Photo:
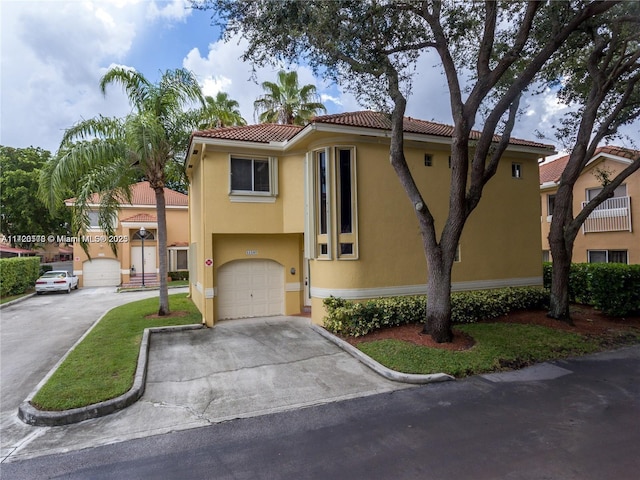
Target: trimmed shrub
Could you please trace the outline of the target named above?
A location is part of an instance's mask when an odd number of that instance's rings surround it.
[[[581,263],[571,265],[569,284],[570,301],[587,305],[591,305],[609,315],[623,316],[640,312],[640,265],[611,264],[599,263]],[[544,263],[544,284],[546,288],[551,288],[551,279],[552,263]]]
[[[353,302],[339,298],[329,297],[323,302],[328,313],[324,320],[325,328],[334,333],[349,336],[361,336],[381,328],[424,322],[427,302],[426,296],[407,296],[374,299],[363,302]],[[458,292],[451,295],[453,323],[472,323],[481,320],[495,318],[514,310],[533,308],[543,308],[548,306],[548,291],[537,287],[522,287],[480,291]]]
[[[168,275],[172,282],[173,281],[184,280],[188,280],[189,278],[189,272],[187,271],[175,271],[171,272],[168,272]]]
[[[623,316],[640,312],[640,265],[612,264],[592,264],[593,268],[590,273],[590,286],[589,291],[593,306],[607,314],[617,316]]]
[[[17,295],[24,293],[29,289],[34,287],[36,281],[39,276],[40,266],[40,257],[15,257],[11,258],[0,259],[0,295],[4,296]]]

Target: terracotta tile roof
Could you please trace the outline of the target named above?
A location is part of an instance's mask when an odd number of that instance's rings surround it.
[[[125,218],[120,220],[122,222],[132,222],[147,223],[145,222],[153,223],[157,222],[157,220],[156,216],[144,213],[141,213],[136,215]]]
[[[568,155],[559,158],[550,162],[544,164],[539,167],[540,179],[540,183],[541,185],[548,182],[558,182],[562,173],[566,166],[569,159]]]
[[[566,155],[550,162],[544,164],[539,167],[540,175],[540,183],[541,185],[548,182],[559,182],[561,176],[569,160],[570,156]],[[608,154],[632,160],[637,159],[640,155],[640,151],[614,146],[603,146],[596,149],[592,158],[593,159],[597,158],[600,154]]]
[[[144,181],[132,185],[132,200],[131,205],[142,205],[155,206],[156,204],[154,191],[150,186],[148,182]],[[188,206],[188,195],[166,188],[164,188],[166,206]],[[89,203],[96,204],[100,204],[100,196],[98,193],[94,193],[91,198]],[[66,203],[75,203],[75,198],[65,200]],[[129,204],[127,200],[123,199],[123,204]]]
[[[282,142],[289,140],[299,132],[304,127],[295,125],[269,124],[259,124],[257,125],[226,127],[202,131],[194,132],[193,136],[222,139],[227,140],[246,141],[259,143]]]
[[[371,111],[358,111],[331,115],[319,116],[312,119],[312,123],[325,123],[387,130],[391,130],[391,122],[389,117],[382,113]],[[404,117],[403,128],[405,133],[412,133],[446,137],[452,137],[454,129],[453,126],[417,119],[410,117]],[[511,138],[509,144],[516,145],[529,146],[539,148],[553,149],[553,146],[527,140]],[[471,138],[476,139],[480,138],[481,132],[475,130],[471,132]],[[498,141],[500,136],[494,136],[494,141]]]
[[[254,142],[258,143],[283,142],[290,140],[299,132],[305,128],[301,126],[273,124],[259,124],[247,126],[228,127],[195,132],[193,136],[209,138]],[[309,124],[329,124],[385,130],[391,130],[390,120],[385,114],[372,111],[359,111],[319,116],[314,117]],[[453,133],[452,126],[406,117],[404,121],[404,132],[446,137],[451,137]],[[513,138],[509,141],[513,145],[529,146],[538,148],[553,149],[553,146],[531,141]],[[471,138],[476,139],[480,137],[480,131],[472,131]],[[499,137],[495,136],[493,140],[498,141]]]

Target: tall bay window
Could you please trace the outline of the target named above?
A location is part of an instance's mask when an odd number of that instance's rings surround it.
[[[337,186],[338,238],[338,258],[355,258],[357,254],[356,247],[355,224],[356,210],[354,150],[351,148],[336,148],[336,169],[337,173],[336,178]]]
[[[329,185],[330,187],[329,175],[328,150],[317,151],[315,160],[316,168],[316,187],[317,223],[316,227],[317,235],[317,243],[318,247],[317,252],[319,258],[331,258],[330,252],[329,231],[330,206],[329,197]]]
[[[355,149],[351,147],[337,147],[333,149],[324,149],[313,152],[314,225],[316,244],[314,248],[316,259],[332,259],[334,255],[339,259],[357,259],[357,245],[356,171],[355,164]],[[338,248],[333,248],[334,243]]]

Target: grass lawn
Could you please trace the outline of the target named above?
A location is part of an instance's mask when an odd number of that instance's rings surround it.
[[[35,290],[32,289],[22,294],[9,296],[0,297],[0,304],[2,304],[7,303],[11,301],[16,300],[25,296],[35,293]]]
[[[158,298],[153,298],[130,303],[111,310],[70,354],[34,398],[32,402],[38,409],[59,411],[88,405],[116,397],[128,391],[132,386],[143,332],[145,328],[177,325],[196,324],[201,323],[201,315],[186,294],[169,295],[172,316],[168,317],[144,318],[156,313],[158,308]]]
[[[476,344],[468,350],[452,351],[428,347],[393,339],[386,339],[360,343],[356,347],[380,363],[394,370],[406,373],[426,374],[443,372],[458,377],[523,367],[527,365],[552,359],[587,354],[606,349],[601,338],[562,331],[544,326],[507,323],[476,323],[454,327],[474,338]],[[636,332],[630,341],[640,342],[640,333]]]

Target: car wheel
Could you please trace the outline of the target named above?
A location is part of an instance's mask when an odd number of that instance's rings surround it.
[[[79,286],[78,288],[78,284],[76,284],[74,288],[76,290],[78,290]]]
[[[71,285],[68,285],[66,292],[68,295],[71,291]]]

